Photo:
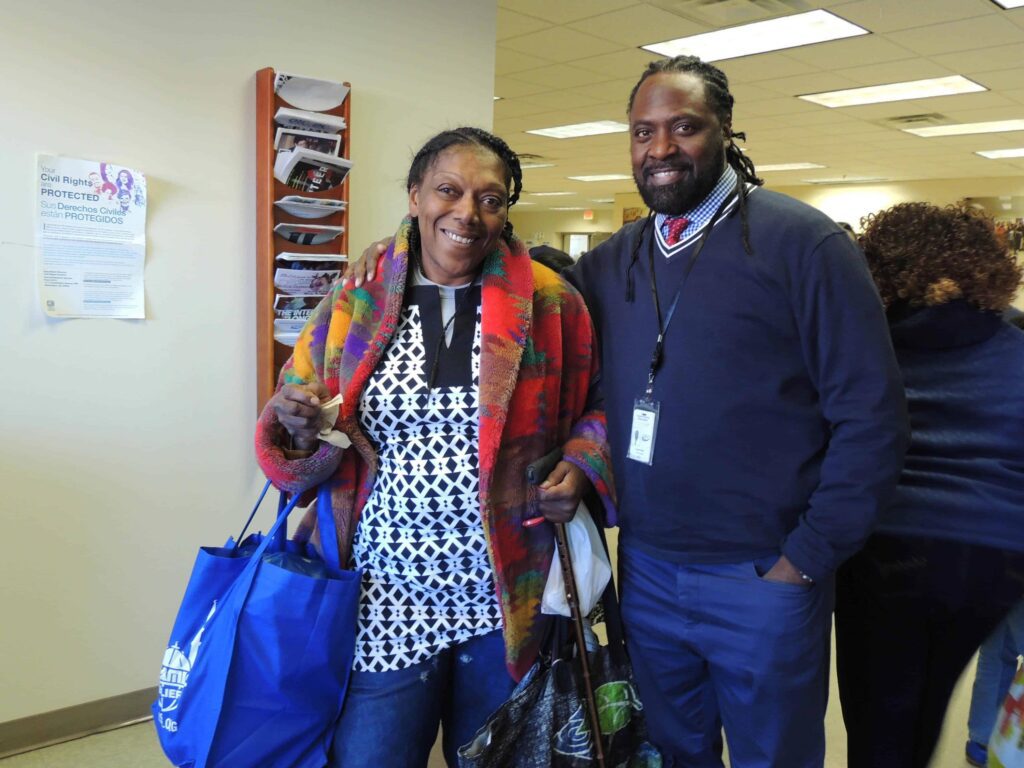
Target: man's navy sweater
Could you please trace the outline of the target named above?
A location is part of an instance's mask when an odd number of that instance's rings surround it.
[[[626,300],[626,274],[643,221],[629,225],[581,259],[568,276],[584,294],[600,336],[603,390],[618,494],[622,543],[678,563],[737,562],[781,552],[810,578],[823,579],[862,544],[899,478],[906,441],[907,422],[903,391],[881,304],[861,253],[842,230],[820,212],[783,195],[756,188],[747,199],[752,256],[744,251],[738,205],[714,229],[688,278],[666,335],[664,358],[653,389],[661,411],[652,466],[626,458],[635,398],[643,396],[658,329],[650,285],[649,254],[652,248],[662,312],[667,313],[694,245],[668,259],[654,247],[649,225],[634,268],[635,299]]]
[[[906,388],[912,435],[901,480],[893,503],[881,516],[877,530],[884,533],[947,539],[1024,552],[1024,332],[1004,323],[997,314],[976,309],[962,300],[938,306],[923,309],[892,324],[892,336]]]

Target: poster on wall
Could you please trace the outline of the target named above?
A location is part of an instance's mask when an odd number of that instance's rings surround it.
[[[43,308],[47,315],[56,318],[104,318],[140,319],[145,317],[144,288],[145,232],[147,193],[145,175],[136,170],[107,163],[44,155],[37,157],[38,192],[36,218],[38,285]]]

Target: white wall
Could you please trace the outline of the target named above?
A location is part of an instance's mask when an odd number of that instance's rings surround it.
[[[133,2],[50,0],[6,4],[0,29],[0,68],[6,79],[0,118],[0,330],[3,352],[0,390],[0,722],[155,685],[164,644],[198,544],[218,544],[239,527],[260,481],[251,450],[255,414],[254,263],[254,72],[264,66],[353,83],[351,246],[356,253],[370,240],[393,231],[406,206],[402,184],[413,150],[435,131],[462,123],[491,126],[496,4],[477,0],[292,0],[186,0]],[[137,167],[148,175],[150,200],[146,268],[147,321],[46,320],[35,293],[33,203],[37,151]]]

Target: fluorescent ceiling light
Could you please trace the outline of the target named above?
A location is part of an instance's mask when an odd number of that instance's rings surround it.
[[[599,199],[591,199],[592,202],[601,204],[614,203],[614,198],[603,198]]]
[[[585,210],[585,207],[553,207],[549,210],[560,211],[572,211]]]
[[[907,132],[922,137],[934,137],[1017,131],[1024,131],[1024,119],[957,124],[919,128],[901,129]]]
[[[986,87],[961,76],[952,76],[886,84],[804,95],[798,96],[801,99],[832,108],[927,98],[985,91]]]
[[[789,163],[777,164],[757,165],[755,170],[767,172],[782,171],[807,170],[825,168],[826,166],[818,164],[802,162],[804,163]]]
[[[515,203],[516,206],[535,205],[535,203],[534,202],[519,200]]]
[[[601,175],[593,175],[571,176],[566,178],[573,180],[585,182],[600,182],[605,181],[628,180],[634,178],[630,175],[624,174],[605,174]]]
[[[609,120],[572,124],[540,129],[528,130],[527,133],[561,139],[625,132],[629,129],[628,124]]]
[[[553,192],[531,192],[525,193],[534,196],[564,196],[573,195],[573,192],[563,191],[557,191]]]
[[[686,54],[697,56],[705,61],[716,61],[869,34],[868,30],[847,21],[825,10],[816,10],[807,12],[676,39],[640,47],[668,57]]]
[[[847,184],[862,184],[884,182],[889,180],[882,177],[866,177],[846,176],[841,177],[814,179],[805,179],[804,182],[812,184],[828,184],[832,185]]]
[[[1005,9],[1019,8],[1024,7],[1024,0],[992,0],[998,5]]]
[[[493,101],[501,100],[504,97],[496,96],[497,95],[493,96]]]
[[[1024,146],[1019,148],[985,151],[978,151],[975,154],[991,159],[1000,159],[1024,157]],[[1020,1],[1024,4],[1024,0]]]
[[[555,163],[530,163],[526,164],[521,164],[520,168],[523,170],[530,169],[542,168],[555,167]]]

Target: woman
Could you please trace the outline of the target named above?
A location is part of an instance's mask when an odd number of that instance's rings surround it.
[[[1021,283],[1021,271],[985,216],[969,209],[906,202],[867,218],[860,241],[887,310],[891,334],[906,388],[912,435],[897,494],[864,549],[841,568],[837,580],[837,660],[842,710],[847,729],[850,768],[924,768],[933,752],[953,686],[979,645],[1024,594],[1024,335],[1000,318]]]
[[[561,445],[565,457],[536,492],[540,510],[550,521],[570,518],[588,481],[612,512],[603,413],[585,410],[595,363],[589,316],[579,295],[550,270],[532,263],[521,242],[513,237],[506,215],[522,189],[518,157],[499,139],[479,129],[461,128],[434,136],[415,156],[408,176],[409,212],[373,279],[357,289],[338,284],[313,313],[281,375],[281,386],[260,417],[256,445],[261,466],[278,487],[297,492],[330,478],[341,549],[364,574],[353,674],[331,752],[333,766],[425,766],[441,721],[448,765],[534,662],[545,626],[538,609],[554,543],[549,526],[523,527],[538,509],[524,482],[525,465]],[[352,441],[347,450],[317,440],[320,404],[340,393],[345,397],[335,427]]]

